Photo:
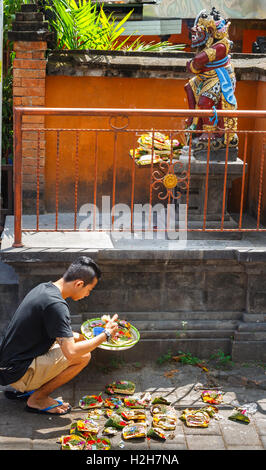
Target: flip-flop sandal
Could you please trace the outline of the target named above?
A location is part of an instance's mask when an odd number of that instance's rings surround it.
[[[11,400],[27,400],[30,395],[33,394],[35,390],[31,391],[23,392],[24,393],[14,390],[5,390],[4,393],[5,397]]]
[[[25,410],[32,413],[41,414],[47,414],[51,416],[56,415],[64,415],[70,412],[71,411],[71,407],[70,404],[66,411],[56,413],[52,413],[48,411],[50,410],[57,407],[62,405],[63,403],[63,402],[59,400],[55,400],[57,401],[57,404],[52,405],[44,409],[39,409],[31,407],[30,408],[27,404]]]

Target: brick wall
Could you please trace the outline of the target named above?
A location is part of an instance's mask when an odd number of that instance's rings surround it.
[[[8,32],[8,39],[14,43],[15,58],[13,64],[13,102],[14,106],[35,107],[45,106],[46,51],[47,49],[47,43],[54,35],[48,31],[48,24],[44,17],[43,13],[38,11],[38,5],[33,3],[31,4],[22,4],[21,11],[16,13],[15,20],[12,24],[12,30]],[[44,189],[45,145],[45,136],[42,130],[44,127],[44,117],[40,116],[24,116],[23,121],[22,150],[22,165],[23,181],[22,185],[23,191],[23,211],[32,213],[36,208],[36,197],[39,193],[39,210],[42,211],[44,207],[43,199]],[[40,129],[39,133],[34,129]]]
[[[45,54],[48,44],[44,41],[18,41],[14,43],[14,50],[16,54],[13,65],[13,100],[14,106],[45,106],[45,91],[46,59]],[[36,205],[37,188],[38,189],[40,198],[40,210],[44,209],[43,208],[44,176],[45,152],[45,134],[40,130],[44,128],[44,117],[40,116],[23,116],[22,164],[23,178],[23,206],[24,212]],[[37,132],[32,129],[40,129],[39,137]]]

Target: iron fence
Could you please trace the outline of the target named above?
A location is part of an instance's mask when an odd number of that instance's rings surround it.
[[[181,202],[185,208],[185,227],[178,229],[190,232],[231,232],[266,231],[261,222],[262,208],[264,211],[264,181],[266,172],[264,162],[265,130],[239,128],[236,132],[239,140],[237,159],[230,160],[231,147],[227,138],[222,160],[213,160],[212,153],[216,143],[211,138],[211,132],[207,131],[208,137],[205,143],[205,157],[198,159],[193,153],[192,139],[201,131],[184,128],[184,118],[213,116],[212,110],[137,109],[39,108],[15,107],[14,114],[14,247],[22,247],[22,232],[97,230],[121,230],[115,223],[115,207],[119,204],[127,204],[129,208],[129,224],[122,230],[135,231],[142,231],[143,227],[134,224],[135,204],[147,203],[149,207],[148,227],[151,231],[158,231],[176,230],[170,219],[174,214],[167,210],[167,223],[162,229],[152,219],[152,209],[154,204],[161,203],[163,207],[175,206],[175,215]],[[35,226],[22,227],[23,204],[23,132],[32,132],[36,134],[36,154],[32,172],[35,182],[34,211],[36,218]],[[72,208],[66,208],[73,213],[73,225],[62,229],[59,224],[60,208],[60,184],[64,178],[62,173],[64,162],[61,157],[63,136],[68,135],[73,145],[74,170],[71,176],[74,190],[71,196]],[[53,146],[54,178],[52,198],[54,202],[55,214],[55,227],[42,227],[40,223],[41,211],[41,193],[45,192],[42,179],[46,177],[41,157],[41,141],[47,141],[51,135],[50,142]],[[80,143],[85,134],[88,142],[91,168],[90,183],[92,191],[88,201],[93,207],[90,227],[83,228],[77,223],[80,211],[79,198],[82,177],[80,165],[83,154],[80,148]],[[107,227],[97,222],[97,205],[100,194],[104,196],[104,189],[98,190],[102,175],[100,168],[102,147],[107,141],[110,155],[109,168],[109,184],[108,189],[111,202],[111,224]],[[94,126],[74,127],[55,126],[23,127],[23,116],[43,116],[49,118],[79,117],[94,120]],[[256,207],[255,222],[252,227],[244,225],[245,203],[250,178],[248,167],[254,164],[255,159],[255,180],[253,184],[256,194]],[[248,118],[253,120],[266,118],[266,111],[239,110],[235,111],[217,110],[218,117],[243,119]],[[238,204],[237,217],[233,224],[228,222],[228,191],[232,182],[238,178]],[[150,136],[149,162],[142,166],[138,157],[138,140],[142,134]],[[168,156],[162,156],[155,148],[155,143],[158,133],[167,135],[169,145]],[[118,178],[120,170],[121,157],[127,169],[126,188],[120,191]],[[173,122],[171,126],[160,126],[155,124],[157,118]],[[145,118],[153,119],[153,124],[148,126],[143,125]],[[105,118],[105,126],[101,126],[96,120]],[[252,159],[250,153],[254,153],[255,143],[258,150]],[[228,138],[229,130],[220,131]],[[178,139],[180,149],[176,150],[175,146]]]

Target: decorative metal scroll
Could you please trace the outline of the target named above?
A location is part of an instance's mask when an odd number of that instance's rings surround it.
[[[120,115],[118,116],[110,116],[109,120],[109,124],[112,129],[117,130],[123,130],[127,128],[129,124],[129,117],[125,115]]]
[[[186,191],[188,187],[188,177],[187,172],[183,168],[183,163],[179,161],[173,162],[161,162],[153,172],[152,175],[152,181],[151,185],[154,190],[158,191],[158,199],[163,200],[170,198],[174,200],[178,200],[182,195],[182,191]]]

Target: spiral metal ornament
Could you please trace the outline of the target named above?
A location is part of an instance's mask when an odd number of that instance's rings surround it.
[[[178,161],[174,163],[168,162],[164,162],[160,163],[156,170],[153,171],[152,176],[153,181],[152,184],[152,188],[158,191],[158,199],[163,200],[167,198],[171,198],[175,201],[181,197],[181,190],[186,190],[188,186],[188,177],[187,173],[183,168],[183,163]],[[174,170],[178,167],[178,173]]]

